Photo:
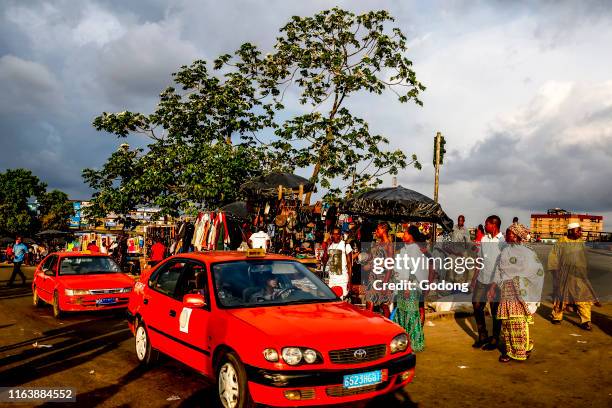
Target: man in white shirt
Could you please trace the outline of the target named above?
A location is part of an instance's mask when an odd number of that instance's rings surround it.
[[[505,240],[503,235],[500,231],[501,225],[501,221],[499,217],[495,215],[491,215],[486,219],[485,226],[486,235],[482,238],[478,257],[482,258],[483,267],[476,270],[472,280],[474,314],[478,330],[478,338],[472,346],[475,348],[482,348],[486,350],[494,350],[498,348],[499,342],[499,336],[501,329],[501,323],[497,318],[497,313],[499,298],[499,289],[494,283],[496,278],[497,264],[501,252],[505,245]],[[492,337],[488,337],[485,316],[486,303],[489,303],[492,316],[493,326],[493,333]],[[492,286],[496,287],[493,299],[487,297]]]
[[[251,248],[255,249],[256,248],[263,249],[267,251],[270,245],[270,237],[267,233],[262,230],[250,235],[249,241]]]
[[[352,252],[352,247],[343,240],[340,228],[333,228],[331,237],[332,241],[327,249],[327,256],[324,257],[324,271],[328,273],[329,277],[328,287],[340,286],[343,290],[343,297],[348,295],[348,288],[352,271],[352,262],[350,255]]]

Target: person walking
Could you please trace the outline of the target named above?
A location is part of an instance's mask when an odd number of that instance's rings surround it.
[[[26,278],[21,270],[21,266],[23,263],[28,253],[28,247],[21,242],[21,237],[16,237],[16,242],[12,249],[14,258],[13,259],[13,270],[7,286],[11,288],[18,274],[21,278],[25,287],[26,283]]]
[[[522,244],[529,238],[529,230],[520,223],[514,223],[506,230],[506,245],[499,256],[498,270],[494,278],[494,285],[501,289],[500,301],[496,316],[501,323],[501,334],[505,347],[499,359],[500,362],[505,363],[512,360],[523,361],[529,357],[534,345],[529,327],[535,323],[533,317],[540,303],[544,277],[544,269],[536,253]],[[495,296],[495,287],[493,285],[489,291],[490,296]]]
[[[575,307],[581,320],[580,327],[585,330],[592,331],[591,318],[591,309],[593,304],[600,305],[587,275],[587,265],[585,244],[582,239],[582,231],[579,223],[570,223],[567,227],[567,235],[559,239],[552,248],[548,258],[548,268],[553,276],[553,307],[551,318],[553,324],[561,324],[564,309],[571,305]]]
[[[100,252],[100,248],[97,245],[95,241],[91,241],[87,246],[87,250],[93,253],[98,253]]]
[[[482,260],[483,267],[475,270],[471,285],[473,292],[472,299],[475,319],[477,324],[478,336],[477,340],[473,343],[472,347],[487,350],[494,350],[498,348],[501,324],[497,318],[497,313],[499,297],[499,288],[493,284],[495,277],[496,268],[500,254],[505,244],[504,235],[500,232],[501,220],[497,215],[490,215],[485,222],[485,230],[487,234],[481,240],[478,257]],[[488,302],[489,305],[493,324],[491,337],[488,336],[485,315],[485,309]],[[489,298],[489,292],[493,286],[493,296]]]

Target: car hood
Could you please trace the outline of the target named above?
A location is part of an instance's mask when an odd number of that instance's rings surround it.
[[[326,349],[357,347],[379,344],[387,344],[395,335],[405,332],[401,327],[380,315],[360,309],[345,302],[324,303],[260,307],[228,310],[231,315],[258,330],[279,346],[288,345],[315,347]]]
[[[122,273],[114,273],[112,274],[98,274],[86,275],[64,276],[60,276],[59,280],[66,288],[73,289],[108,289],[130,287],[134,286],[134,280]]]

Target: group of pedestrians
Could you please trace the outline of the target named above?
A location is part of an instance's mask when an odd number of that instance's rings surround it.
[[[498,361],[505,363],[512,360],[523,361],[529,357],[534,345],[533,339],[530,333],[530,327],[534,322],[534,315],[541,302],[545,270],[537,254],[525,244],[530,241],[530,231],[515,218],[504,234],[500,231],[501,221],[498,216],[492,215],[486,219],[484,227],[485,233],[480,239],[479,248],[479,257],[483,260],[481,268],[476,270],[472,282],[472,300],[478,335],[472,347],[487,350],[498,350],[503,343],[502,353]],[[599,303],[587,275],[586,250],[579,223],[570,223],[566,235],[555,244],[549,254],[547,266],[553,277],[553,307],[550,319],[553,324],[560,324],[563,317],[563,311],[573,305],[581,318],[581,329],[591,330],[591,306]],[[488,303],[492,320],[492,336],[488,335],[485,317],[485,308]]]

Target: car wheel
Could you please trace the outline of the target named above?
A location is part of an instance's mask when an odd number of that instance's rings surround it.
[[[148,335],[148,332],[143,322],[140,322],[136,330],[135,339],[135,345],[136,355],[140,364],[146,366],[151,365],[157,361],[159,357],[159,352],[151,347],[150,339]]]
[[[41,307],[43,304],[43,302],[38,295],[38,291],[36,287],[34,287],[33,292],[33,305],[36,307]]]
[[[243,365],[238,357],[235,353],[231,352],[225,355],[218,367],[217,372],[218,394],[219,402],[223,408],[251,408],[255,406],[248,390],[246,372]]]
[[[61,318],[63,313],[60,307],[59,301],[59,297],[58,292],[54,292],[53,299],[53,305],[52,303],[53,309],[53,315],[56,319],[60,319]]]

